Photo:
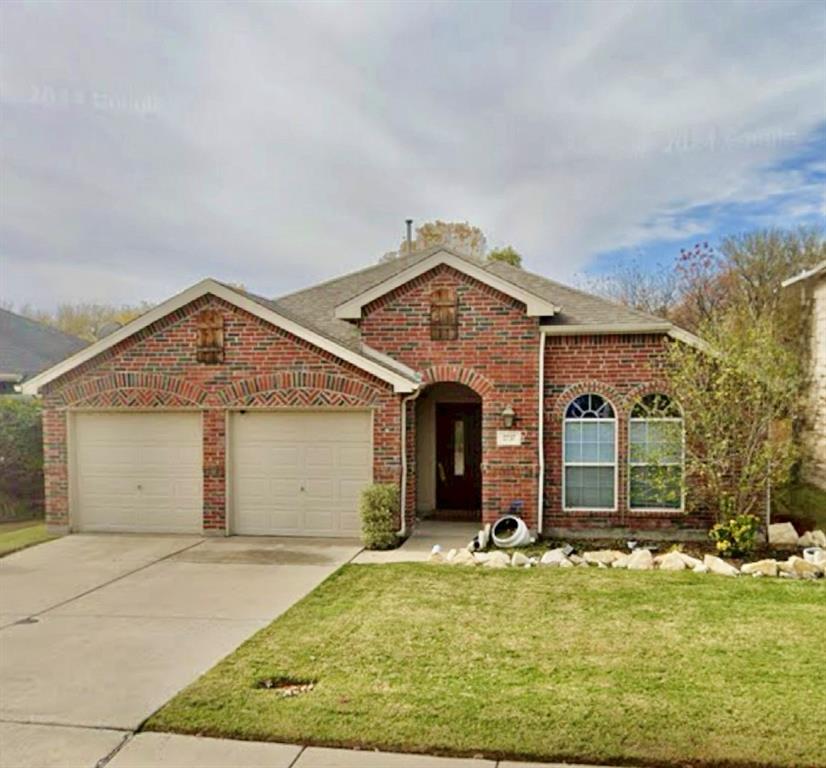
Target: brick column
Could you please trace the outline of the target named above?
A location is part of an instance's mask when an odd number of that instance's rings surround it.
[[[203,414],[203,527],[205,535],[224,535],[226,531],[226,410],[205,410]]]

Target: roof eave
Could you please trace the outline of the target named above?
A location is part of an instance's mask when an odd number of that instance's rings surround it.
[[[88,346],[61,362],[26,381],[21,387],[23,394],[36,395],[42,387],[92,359],[146,327],[206,294],[211,294],[330,353],[393,386],[395,393],[406,393],[415,391],[417,384],[387,367],[317,333],[257,302],[245,295],[211,278],[207,278],[194,285],[133,320],[103,339]]]

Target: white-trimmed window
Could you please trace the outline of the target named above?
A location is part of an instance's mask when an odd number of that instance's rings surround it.
[[[563,478],[563,497],[565,510],[590,510],[603,509],[614,510],[616,506],[616,461],[617,445],[616,420],[613,406],[598,394],[583,394],[571,401],[565,411],[563,450],[564,473]]]
[[[636,510],[681,510],[683,505],[684,441],[683,417],[679,406],[668,396],[660,394],[649,394],[640,399],[632,408],[629,427],[629,508]]]

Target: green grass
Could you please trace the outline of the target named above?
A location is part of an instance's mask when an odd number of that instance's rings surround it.
[[[495,571],[417,564],[347,566],[162,708],[148,723],[149,730],[417,752],[664,766],[824,766],[826,583],[724,578],[711,575],[619,572],[592,569]],[[317,681],[313,691],[289,700],[254,686],[261,678],[281,676]]]
[[[20,527],[20,523],[0,524],[0,557],[4,556],[16,551],[56,538],[47,533],[45,524],[41,522]]]
[[[776,491],[774,502],[774,516],[779,520],[790,520],[796,523],[799,533],[812,528],[826,529],[826,492],[812,485],[802,483]]]

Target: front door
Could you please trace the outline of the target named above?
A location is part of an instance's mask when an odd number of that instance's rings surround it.
[[[436,403],[436,502],[439,510],[456,510],[477,511],[481,509],[481,405],[472,403]]]

